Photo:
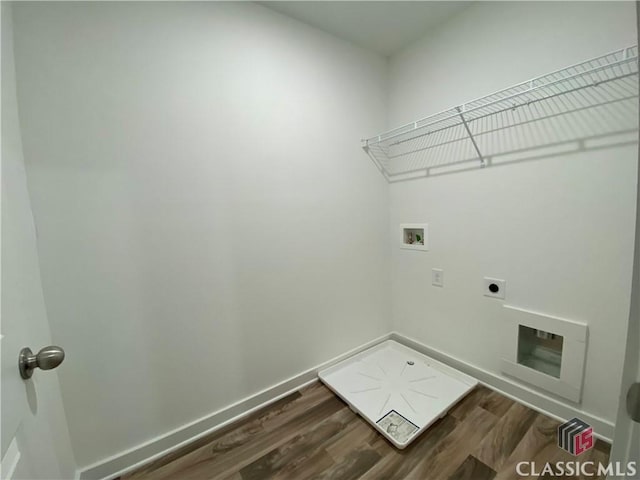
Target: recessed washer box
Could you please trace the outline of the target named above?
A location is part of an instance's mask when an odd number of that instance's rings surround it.
[[[404,249],[427,251],[429,249],[428,244],[428,224],[424,223],[406,223],[404,224],[400,224],[400,235],[401,233],[400,247]]]
[[[388,340],[322,371],[318,374],[321,381],[350,406],[397,448],[403,449],[414,440],[476,386],[478,382],[473,378],[433,359],[394,341]]]

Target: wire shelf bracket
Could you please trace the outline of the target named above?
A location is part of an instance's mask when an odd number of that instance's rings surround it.
[[[459,115],[467,133],[468,133],[470,141],[472,142],[473,146],[477,153],[481,164],[480,163],[481,168],[485,168],[485,161],[474,138],[472,133],[464,117],[463,112],[464,105],[461,107],[455,107],[459,113]]]
[[[362,147],[389,182],[463,169],[483,167],[515,152],[530,151],[556,145],[572,144],[585,145],[589,139],[637,132],[638,126],[638,46],[634,45],[547,74],[465,103],[377,135],[362,140]]]

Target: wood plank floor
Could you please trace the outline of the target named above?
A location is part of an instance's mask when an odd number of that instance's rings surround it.
[[[559,423],[480,385],[403,451],[397,450],[321,383],[317,382],[296,392],[236,423],[197,441],[124,476],[122,480],[208,479],[235,480],[284,479],[320,479],[343,480],[360,479],[499,480],[518,479],[515,466],[519,461],[534,461],[540,466],[549,461],[573,461],[577,459],[556,446],[556,429]],[[609,445],[598,440],[595,447],[579,457],[580,461],[608,462]]]

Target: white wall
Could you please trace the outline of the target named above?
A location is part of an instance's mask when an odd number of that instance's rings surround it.
[[[17,366],[18,352],[27,345],[35,351],[51,343],[51,335],[45,307],[36,247],[36,235],[28,191],[23,154],[17,103],[12,34],[11,7],[7,1],[1,4],[2,114],[2,152],[2,243],[2,293],[1,297],[2,403],[2,428],[0,457],[5,458],[9,444],[15,439],[21,455],[12,479],[66,479],[75,477],[75,466],[59,387],[57,371],[35,372],[31,380],[25,381],[20,377]]]
[[[55,341],[66,348],[68,357],[60,374],[70,431],[78,464],[84,466],[176,428],[387,332],[390,315],[388,241],[388,186],[359,148],[361,134],[385,127],[386,60],[250,3],[23,3],[15,7],[18,94],[30,191],[38,230],[44,289]]]
[[[580,409],[609,423],[615,420],[629,308],[636,193],[637,145],[571,154],[394,184],[391,188],[391,237],[397,239],[400,222],[429,222],[431,251],[423,253],[392,247],[393,329],[481,369],[500,375],[501,325],[508,319],[500,301],[482,297],[482,276],[507,279],[507,304],[588,323],[590,331],[583,399]],[[633,2],[580,3],[574,2],[501,2],[474,5],[390,61],[389,127],[400,125],[560,68],[637,42]],[[445,288],[431,287],[431,268],[444,268]]]
[[[582,409],[609,422],[614,419],[629,304],[637,147],[631,146],[532,161],[387,186],[378,171],[363,156],[358,139],[566,65],[636,42],[632,3],[515,3],[476,4],[392,60],[387,73],[386,60],[251,3],[26,3],[15,6],[18,93],[29,184],[37,226],[45,296],[55,342],[65,346],[69,356],[59,374],[77,461],[82,467],[185,424],[388,331],[391,316],[394,330],[499,375],[501,303],[480,296],[482,275],[507,278],[507,303],[588,322],[591,334]],[[400,251],[395,244],[399,222],[430,222],[431,252]],[[445,269],[445,289],[430,287],[431,267]]]

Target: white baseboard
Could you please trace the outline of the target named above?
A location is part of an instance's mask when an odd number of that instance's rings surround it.
[[[404,345],[450,366],[477,379],[481,383],[518,402],[534,410],[561,421],[565,421],[574,417],[578,417],[593,427],[595,436],[610,443],[614,433],[614,423],[601,418],[562,402],[510,379],[482,369],[437,350],[396,332],[391,332],[390,338]]]
[[[266,406],[294,392],[317,379],[317,372],[373,346],[390,339],[400,343],[474,377],[481,383],[516,401],[544,414],[563,421],[577,416],[593,427],[597,437],[610,442],[615,428],[613,423],[573,407],[513,381],[474,366],[396,332],[391,332],[290,378],[231,405],[145,443],[83,468],[79,469],[79,480],[100,480],[113,478],[128,472],[180,448],[233,422],[237,421]]]
[[[317,372],[349,357],[389,339],[391,334],[386,334],[367,343],[257,393],[224,408],[142,444],[90,465],[79,469],[79,480],[96,480],[111,479],[140,467],[145,464],[180,448],[233,422],[237,421],[266,406],[298,390],[302,387],[317,380]]]

